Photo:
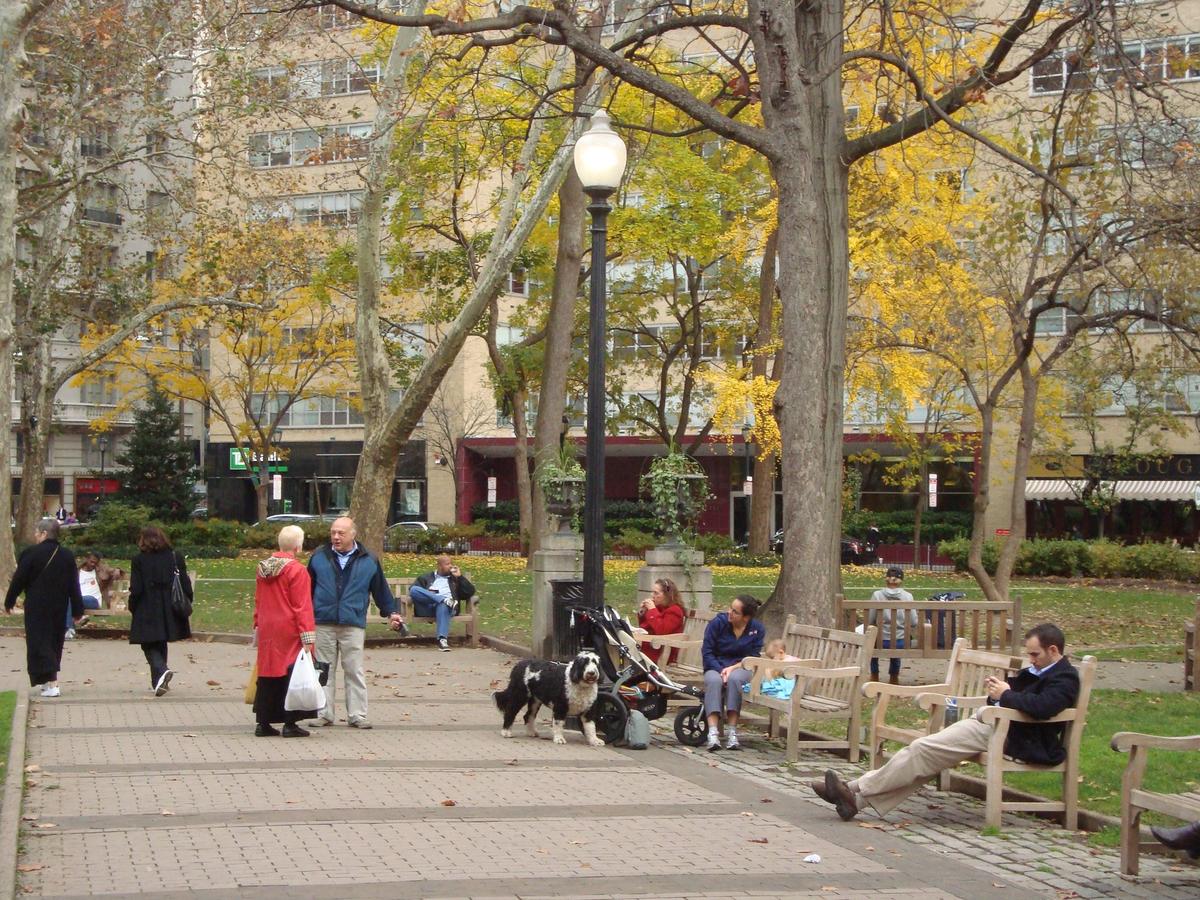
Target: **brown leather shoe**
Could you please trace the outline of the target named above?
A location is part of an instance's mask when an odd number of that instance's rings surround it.
[[[1151,831],[1155,838],[1164,845],[1172,849],[1186,851],[1189,857],[1193,859],[1200,859],[1200,820],[1192,823],[1174,828],[1165,828],[1157,826],[1151,826]]]
[[[854,793],[843,780],[839,778],[833,770],[827,770],[825,774],[825,791],[836,799],[832,801],[836,807],[839,817],[844,821],[849,821],[855,817],[859,811],[855,798]]]
[[[824,779],[809,782],[809,786],[820,799],[832,805],[836,805],[839,797],[834,793],[830,793],[827,789],[827,781]]]

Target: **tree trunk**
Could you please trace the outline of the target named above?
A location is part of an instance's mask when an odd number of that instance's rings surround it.
[[[14,275],[15,261],[15,217],[17,205],[15,140],[22,111],[20,67],[25,59],[24,44],[33,22],[50,4],[50,0],[33,0],[33,2],[7,2],[0,5],[0,387],[4,392],[0,406],[0,513],[12,510],[11,471],[12,415],[11,401],[14,373],[13,357],[15,329]],[[8,584],[15,569],[13,530],[0,528],[0,584]]]
[[[1018,553],[1026,532],[1025,489],[1029,465],[1032,454],[1040,380],[1032,371],[1028,358],[1020,367],[1022,402],[1016,451],[1012,468],[1013,482],[1010,509],[1010,533],[1001,550],[996,575],[996,587],[998,595],[1004,599],[1008,598],[1011,577]]]
[[[840,79],[804,75],[835,70],[842,52],[842,4],[771,4],[751,0],[750,19],[763,95],[763,117],[772,139],[771,168],[779,194],[778,216],[783,359],[780,387],[785,553],[776,598],[766,614],[769,629],[790,613],[806,624],[833,625],[834,596],[840,589],[839,547],[842,458],[842,405],[848,284],[848,249],[847,170],[840,153],[844,138]]]
[[[17,507],[15,536],[20,543],[33,543],[35,526],[45,513],[43,494],[53,420],[53,400],[56,390],[50,382],[49,369],[51,362],[51,335],[41,335],[34,339],[22,341],[23,357],[23,370],[20,386],[21,421],[18,430],[22,436],[23,452],[21,487]]]
[[[919,467],[919,484],[914,519],[913,533],[914,555],[914,566],[919,568],[920,559],[922,520],[924,512],[928,504],[928,465],[923,461]]]
[[[533,525],[532,518],[532,504],[531,481],[529,466],[529,448],[526,410],[529,396],[524,388],[519,388],[512,393],[514,415],[515,453],[514,459],[519,517],[519,529],[522,543],[527,559],[533,558],[528,548]]]
[[[755,353],[751,366],[752,377],[767,377],[769,362],[766,350],[774,340],[773,326],[776,289],[776,265],[778,241],[778,230],[772,230],[765,243],[759,283],[759,299]],[[753,491],[751,497],[748,542],[748,552],[755,555],[763,555],[769,552],[771,533],[770,526],[774,503],[774,475],[776,467],[776,455],[755,461]]]
[[[256,490],[257,522],[265,522],[269,514],[269,492],[271,485],[271,475],[269,471],[269,451],[264,449],[263,454],[263,459],[260,465]]]
[[[1002,602],[1004,598],[998,590],[994,581],[983,565],[982,552],[985,539],[985,520],[990,501],[990,474],[992,467],[992,450],[995,440],[995,409],[991,399],[980,404],[980,444],[976,491],[974,499],[971,538],[967,567],[969,572],[983,591],[986,600],[993,602]]]

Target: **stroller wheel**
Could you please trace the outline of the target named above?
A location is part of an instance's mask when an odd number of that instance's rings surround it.
[[[679,742],[685,746],[698,747],[703,745],[706,739],[707,729],[702,704],[692,708],[686,709],[678,714],[674,723],[674,731]]]
[[[599,693],[591,709],[590,718],[595,723],[598,735],[609,745],[613,744],[624,739],[626,724],[628,716],[626,707],[622,701],[608,693]]]

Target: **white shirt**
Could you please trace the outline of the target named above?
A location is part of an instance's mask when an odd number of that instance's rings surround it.
[[[82,595],[102,599],[102,595],[98,581],[96,570],[88,571],[81,568],[78,573],[80,590]]]
[[[441,575],[436,575],[430,585],[429,590],[434,593],[438,594],[442,599],[450,599],[452,595],[447,576]]]

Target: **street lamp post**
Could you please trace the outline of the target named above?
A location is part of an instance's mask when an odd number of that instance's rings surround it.
[[[106,493],[105,464],[105,458],[106,452],[109,446],[109,439],[105,436],[101,436],[97,442],[100,453],[100,504],[103,504]]]
[[[612,130],[607,113],[601,108],[592,117],[589,129],[579,138],[574,149],[574,164],[584,190],[591,200],[588,209],[592,219],[588,365],[586,463],[583,570],[584,601],[588,607],[598,609],[603,607],[604,574],[603,570],[604,470],[606,410],[605,406],[606,308],[606,254],[607,216],[611,209],[607,201],[620,184],[626,162],[626,148],[620,137]]]

